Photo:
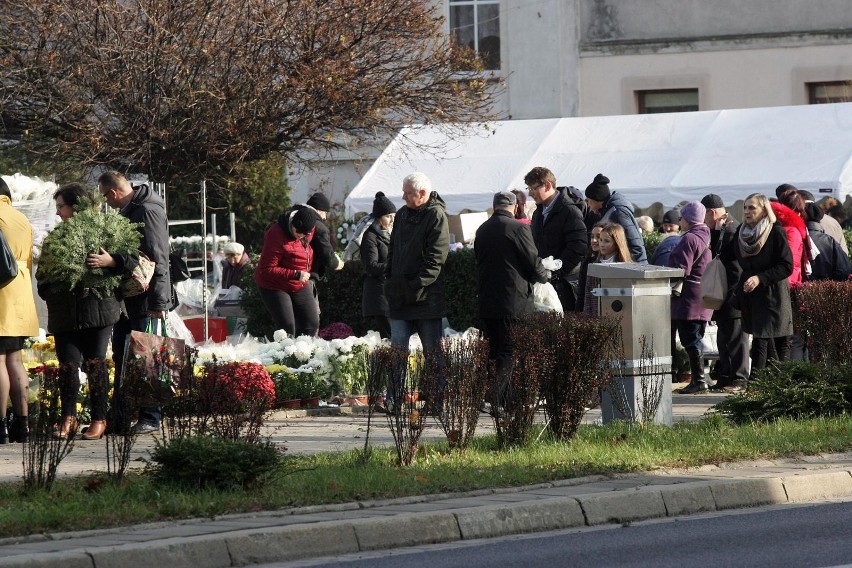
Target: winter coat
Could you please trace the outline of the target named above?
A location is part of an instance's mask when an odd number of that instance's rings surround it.
[[[684,270],[684,279],[681,294],[677,297],[672,297],[671,306],[671,319],[676,320],[707,321],[711,319],[713,310],[702,308],[700,283],[703,273],[713,257],[710,248],[710,230],[705,224],[701,223],[692,226],[679,237],[677,244],[668,257],[668,266],[674,268],[680,268]]]
[[[291,293],[297,292],[308,285],[308,281],[301,281],[297,272],[311,272],[313,260],[313,251],[310,246],[310,242],[314,235],[314,229],[302,239],[296,238],[291,231],[289,221],[295,210],[291,210],[281,215],[276,223],[271,224],[267,229],[264,236],[261,256],[254,272],[254,281],[260,288]]]
[[[846,281],[850,274],[850,262],[847,255],[836,241],[824,232],[821,223],[809,221],[807,227],[809,234],[819,253],[812,262],[812,273],[808,280],[823,280],[827,279],[839,281]]]
[[[843,229],[838,221],[829,215],[824,215],[820,222],[819,222],[825,234],[833,238],[840,246],[843,251],[848,255],[848,247],[843,230]]]
[[[332,240],[330,232],[318,212],[311,206],[298,204],[294,206],[293,210],[304,208],[312,209],[316,213],[317,219],[313,237],[310,242],[311,247],[313,251],[313,266],[312,270],[318,277],[322,278],[328,270],[336,270],[341,261],[334,252],[334,243]]]
[[[17,261],[18,273],[14,279],[0,287],[0,337],[26,337],[37,336],[39,332],[39,324],[32,289],[32,275],[33,228],[26,216],[13,208],[9,197],[4,195],[0,197],[0,227]]]
[[[163,200],[146,185],[134,188],[134,195],[129,204],[120,213],[134,223],[144,223],[140,229],[141,239],[139,250],[155,263],[155,270],[148,290],[142,294],[124,299],[127,314],[132,319],[146,317],[149,311],[167,311],[172,305],[172,291],[169,268],[169,242],[168,221]],[[137,266],[139,257],[135,254],[113,254],[119,272],[130,272]]]
[[[225,290],[233,286],[239,286],[243,272],[250,260],[250,257],[244,251],[239,261],[236,265],[232,265],[228,260],[223,260],[221,263],[222,270],[221,289]]]
[[[522,314],[533,311],[533,283],[537,282],[542,283],[547,282],[548,272],[542,265],[529,226],[515,221],[509,211],[497,209],[492,216],[477,229],[474,244],[474,249],[478,270],[478,280],[479,314],[482,319],[516,318]]]
[[[603,205],[601,209],[601,220],[614,223],[621,225],[624,229],[628,247],[634,260],[639,263],[647,263],[647,257],[642,236],[634,215],[632,206],[625,197],[617,191],[613,191],[608,199]]]
[[[734,301],[738,304],[742,312],[742,325],[744,333],[750,333],[758,338],[786,337],[793,334],[792,315],[788,278],[793,271],[793,259],[784,229],[780,223],[775,223],[762,249],[754,256],[742,256],[739,245],[739,234],[742,230],[742,225],[738,228],[735,238],[722,248],[721,254],[724,264],[737,259],[743,269],[737,285]],[[752,276],[758,276],[760,282],[757,288],[750,293],[744,293],[743,288],[744,282]]]
[[[404,206],[397,211],[390,240],[386,268],[385,295],[388,301],[391,319],[411,320],[444,318],[447,314],[443,268],[448,254],[449,232],[445,204],[436,191],[432,191],[426,203],[416,210]]]
[[[556,201],[545,220],[543,213],[545,204],[539,204],[533,214],[531,226],[532,234],[535,245],[541,258],[551,257],[562,260],[562,267],[554,276],[559,277],[565,280],[577,281],[579,277],[580,266],[587,251],[588,245],[588,237],[581,211],[572,201],[567,188],[557,188]]]
[[[808,233],[804,220],[790,208],[778,202],[771,202],[771,206],[779,222],[783,227],[787,236],[788,244],[791,250],[793,263],[793,270],[788,280],[790,284],[797,284],[805,280],[805,268],[809,260],[807,239]]]
[[[678,244],[681,235],[676,233],[667,233],[661,240],[654,250],[650,263],[650,264],[658,266],[668,266],[668,260],[671,253]]]
[[[388,301],[384,294],[385,274],[390,238],[389,232],[382,229],[378,221],[374,221],[362,235],[360,247],[360,255],[365,271],[362,296],[362,316],[389,316],[389,311]]]
[[[121,301],[113,294],[106,295],[100,299],[96,295],[78,290],[69,291],[66,286],[55,283],[48,283],[38,285],[38,293],[46,302],[48,314],[47,332],[52,333],[66,333],[109,326],[114,324],[119,320],[122,309]]]
[[[728,261],[722,260],[725,269],[728,287],[726,298],[722,306],[714,312],[713,320],[717,322],[727,320],[741,318],[741,311],[733,300],[738,286],[742,270],[738,260],[734,259]],[[728,246],[736,237],[740,223],[734,219],[730,217],[722,229],[716,230],[711,230],[711,249],[714,257],[719,255],[723,247]]]

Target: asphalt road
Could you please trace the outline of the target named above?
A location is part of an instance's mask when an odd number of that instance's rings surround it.
[[[302,566],[332,566],[344,568],[420,567],[439,568],[451,567],[530,568],[539,566],[596,568],[641,567],[667,568],[746,567],[783,567],[788,568],[852,566],[852,501],[800,506],[781,506],[660,521],[650,521],[623,526],[564,531],[404,549],[295,563],[269,564],[266,568]]]

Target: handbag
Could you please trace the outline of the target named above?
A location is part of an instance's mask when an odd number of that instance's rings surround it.
[[[176,283],[186,281],[192,277],[186,262],[181,255],[176,252],[171,252],[169,255],[170,279],[173,284]]]
[[[186,363],[185,348],[185,340],[168,337],[165,318],[158,320],[149,320],[145,331],[132,331],[126,338],[121,384],[126,394],[139,406],[158,406],[171,400],[181,384],[181,375]]]
[[[17,261],[2,230],[0,230],[0,286],[3,286],[17,277],[18,271],[18,266]]]
[[[719,256],[715,256],[709,263],[702,276],[700,284],[702,305],[704,308],[716,310],[720,308],[724,304],[728,290],[728,286],[726,269]]]
[[[139,262],[128,277],[121,281],[121,295],[125,298],[139,295],[147,291],[153,276],[156,264],[148,257],[140,252],[139,255]]]

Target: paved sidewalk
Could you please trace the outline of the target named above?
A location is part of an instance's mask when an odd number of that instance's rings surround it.
[[[173,567],[227,567],[346,554],[356,552],[640,520],[770,504],[800,503],[829,499],[852,499],[852,452],[782,460],[737,463],[683,470],[667,470],[650,473],[587,477],[524,487],[301,508],[90,531],[0,539],[0,566],[84,568],[168,566]],[[360,415],[297,418],[275,414],[273,430],[294,451],[319,451],[361,446],[366,418]],[[717,397],[675,397],[675,419],[694,419],[715,401]],[[80,452],[77,473],[95,468],[96,450]],[[440,438],[440,429],[430,428],[429,437]],[[10,474],[5,455],[0,472]]]

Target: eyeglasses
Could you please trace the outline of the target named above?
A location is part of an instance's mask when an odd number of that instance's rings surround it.
[[[527,186],[527,191],[531,193],[536,191],[542,188],[544,184],[538,184],[531,186]]]

